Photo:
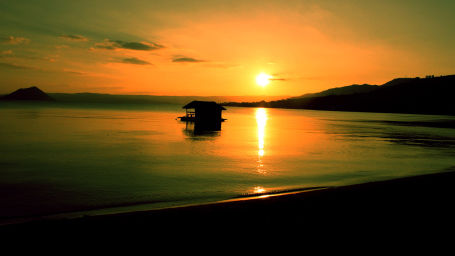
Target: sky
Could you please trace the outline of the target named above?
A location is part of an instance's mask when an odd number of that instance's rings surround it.
[[[353,84],[382,84],[394,78],[455,74],[455,16],[455,1],[430,0],[383,0],[379,1],[339,0],[236,1],[198,0],[187,1],[117,0],[0,0],[0,93],[9,93],[19,88],[37,86],[47,92],[89,92],[119,94],[230,96],[284,95],[295,96]],[[258,86],[255,79],[259,73],[269,74],[271,78],[267,86]]]

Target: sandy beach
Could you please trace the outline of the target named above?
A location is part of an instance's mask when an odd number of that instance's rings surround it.
[[[255,230],[273,230],[305,232],[312,230],[330,230],[334,232],[340,228],[378,230],[391,228],[397,231],[424,230],[450,230],[454,223],[453,218],[454,211],[452,205],[455,188],[455,171],[424,175],[340,187],[336,187],[257,198],[227,201],[210,204],[98,216],[89,216],[73,219],[35,221],[21,224],[7,225],[0,228],[2,232],[11,233],[45,230],[50,232],[67,233],[91,230],[103,233],[124,231],[134,232],[151,230],[162,233],[191,232],[198,230],[208,230],[216,232],[233,231],[242,231],[255,232]]]

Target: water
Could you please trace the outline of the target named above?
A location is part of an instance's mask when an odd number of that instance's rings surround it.
[[[0,105],[0,220],[93,210],[97,213],[158,208],[223,200],[241,196],[308,188],[342,185],[450,170],[455,166],[455,117],[403,114],[364,113],[297,110],[240,108],[229,107],[222,117],[229,119],[222,124],[222,131],[195,135],[191,127],[175,119],[183,113],[181,106],[169,105],[119,107],[103,105],[86,106],[5,104]]]

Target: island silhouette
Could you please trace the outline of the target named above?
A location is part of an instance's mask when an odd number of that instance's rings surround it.
[[[2,97],[0,97],[1,100],[7,100],[14,101],[18,100],[37,101],[52,101],[56,100],[54,99],[34,85],[33,87],[19,89],[9,94]]]

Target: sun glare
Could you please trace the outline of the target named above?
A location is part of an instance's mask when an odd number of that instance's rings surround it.
[[[270,75],[263,73],[259,73],[261,74],[257,75],[256,79],[256,83],[260,86],[264,87],[271,82],[270,81],[269,79],[272,77]]]

